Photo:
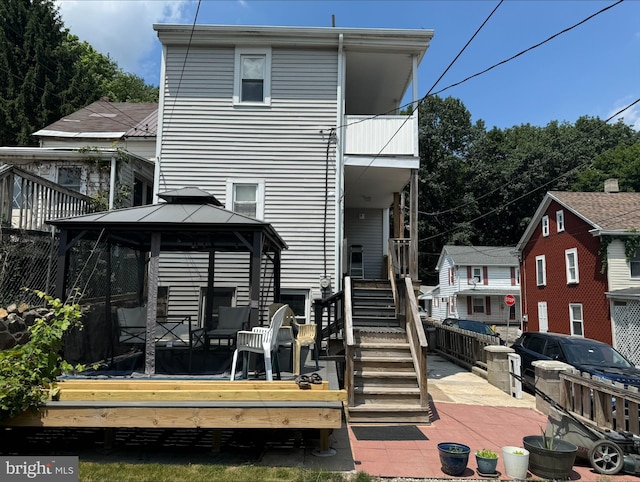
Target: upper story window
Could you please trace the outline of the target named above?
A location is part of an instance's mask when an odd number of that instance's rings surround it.
[[[536,280],[537,286],[546,286],[546,259],[544,255],[539,255],[541,256],[536,256]]]
[[[629,261],[630,269],[630,277],[633,278],[640,278],[640,252],[636,252],[636,256]]]
[[[264,215],[264,181],[260,180],[231,180],[227,181],[226,206],[227,209],[240,214],[256,219],[263,219]]]
[[[471,282],[474,283],[481,283],[482,281],[482,268],[477,266],[474,266],[471,270]]]
[[[566,275],[567,279],[567,284],[575,284],[579,282],[578,261],[578,255],[576,247],[571,249],[565,250]]]
[[[546,215],[542,217],[541,224],[542,235],[545,237],[549,236],[549,217],[550,216]]]
[[[271,49],[242,49],[238,48],[235,52],[235,77],[233,103],[240,105],[252,105],[257,106],[266,105],[270,105],[271,99]]]
[[[516,267],[515,270],[515,285],[519,286],[520,284],[520,267]]]
[[[77,192],[81,192],[81,187],[82,169],[79,167],[58,167],[58,184],[66,188]]]
[[[556,222],[557,232],[562,232],[565,230],[564,217],[564,212],[563,210],[559,210],[557,211],[556,212]]]

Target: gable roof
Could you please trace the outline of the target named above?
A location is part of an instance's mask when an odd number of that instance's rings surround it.
[[[517,266],[519,263],[514,247],[475,246],[466,246],[444,245],[436,267],[438,271],[444,259],[448,255],[453,261],[454,265],[461,266]]]
[[[595,236],[610,234],[639,234],[632,231],[640,229],[640,193],[632,192],[575,192],[551,191],[546,194],[516,247],[517,251],[522,251],[551,202],[555,201],[563,207],[577,216],[592,227],[591,233]]]
[[[57,121],[34,133],[38,137],[98,138],[103,139],[117,139],[129,136],[142,137],[155,137],[157,132],[157,117],[158,103],[144,103],[110,102],[105,99],[101,99]]]

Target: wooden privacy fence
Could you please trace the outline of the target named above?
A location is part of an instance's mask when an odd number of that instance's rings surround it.
[[[561,391],[561,398],[560,403],[563,408],[584,421],[602,429],[625,430],[640,436],[639,410],[640,404],[640,395],[637,388],[633,387],[625,388],[622,384],[605,380],[575,371],[565,371],[560,374]]]

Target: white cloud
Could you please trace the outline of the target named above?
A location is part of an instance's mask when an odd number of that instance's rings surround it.
[[[56,0],[65,26],[82,41],[86,41],[102,54],[111,56],[125,72],[134,73],[142,77],[148,82],[157,84],[160,66],[160,44],[152,27],[154,23],[182,23],[194,20],[185,18],[187,0],[126,0],[122,1],[84,0]]]
[[[613,118],[611,122],[616,122],[621,119],[624,124],[632,126],[636,131],[640,131],[640,102],[627,109],[623,112],[617,115]],[[631,100],[626,102],[618,102],[615,108],[611,109],[610,113],[608,114],[607,118],[613,115],[625,107],[630,104]]]

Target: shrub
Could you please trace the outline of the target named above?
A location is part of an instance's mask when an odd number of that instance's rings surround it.
[[[54,398],[59,392],[55,385],[57,377],[63,373],[83,370],[85,366],[79,365],[73,366],[63,360],[61,353],[63,335],[71,326],[80,326],[81,311],[78,304],[68,305],[40,291],[35,291],[37,296],[45,300],[50,310],[46,316],[36,319],[34,324],[29,327],[30,337],[28,342],[0,352],[0,420],[13,417],[30,408],[36,408],[44,404],[50,394]]]

